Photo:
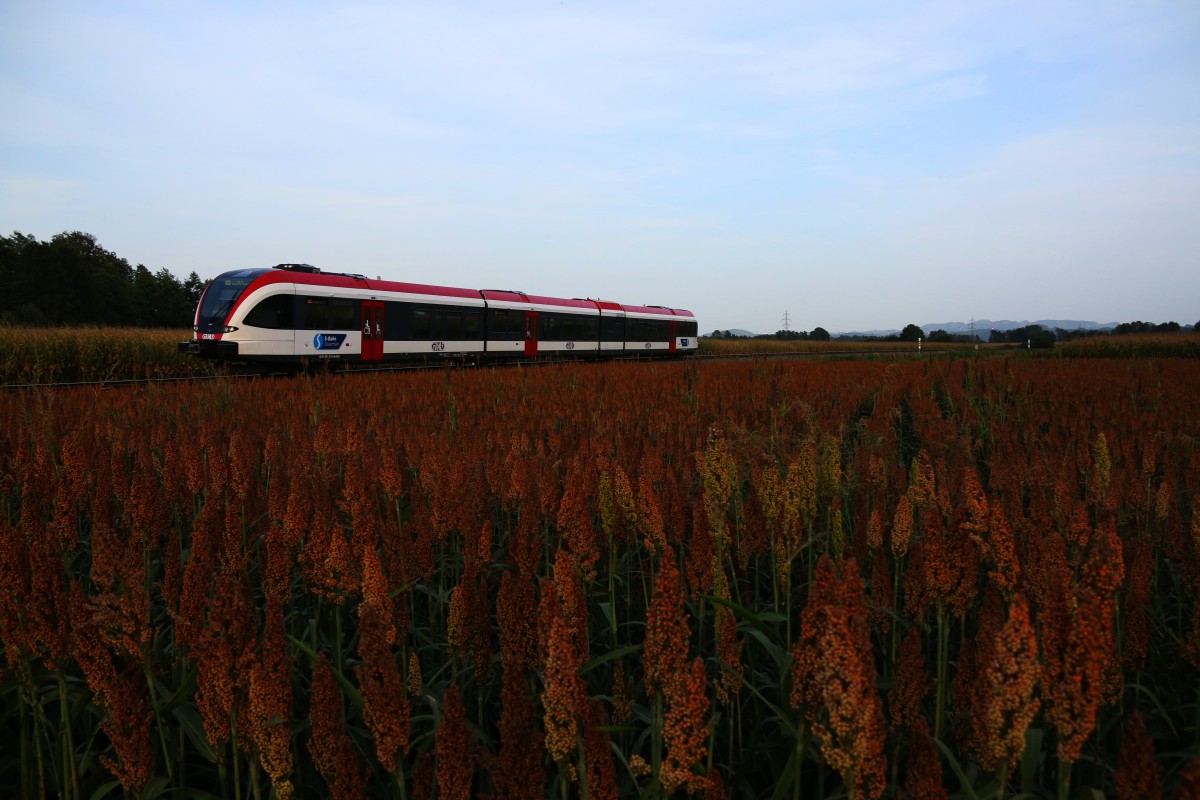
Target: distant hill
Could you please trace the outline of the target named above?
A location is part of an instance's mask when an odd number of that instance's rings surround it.
[[[1005,331],[1036,324],[1050,330],[1061,328],[1068,331],[1079,330],[1110,330],[1119,323],[1099,323],[1091,321],[1071,320],[1038,320],[1034,321],[992,320],[974,320],[974,329],[977,336],[986,341],[989,337],[992,330]],[[941,323],[928,323],[920,326],[927,335],[933,331],[943,330],[951,334],[969,334],[973,325],[968,322],[945,322]],[[884,329],[877,330],[834,333],[833,336],[875,336],[879,337],[898,334],[900,329]]]
[[[723,335],[727,333],[733,336],[740,337],[747,337],[752,338],[759,335],[744,329],[719,329],[716,331],[711,332]],[[713,335],[711,334],[700,334],[703,335]]]
[[[1045,319],[1036,321],[992,320],[974,320],[974,331],[981,340],[987,341],[993,330],[1006,331],[1035,324],[1052,331],[1059,328],[1069,331],[1081,330],[1096,331],[1111,330],[1117,326],[1116,322],[1101,323],[1082,320],[1060,320]],[[969,334],[972,326],[970,322],[926,323],[920,326],[926,335],[937,330],[943,330],[950,334]],[[832,337],[883,337],[900,334],[900,329],[875,329],[871,330],[831,332]],[[735,336],[752,337],[758,335],[748,330],[735,328],[727,330]]]
[[[1021,321],[1001,320],[997,321],[985,320],[975,320],[974,325],[976,331],[985,328],[989,330],[1009,330],[1036,324],[1051,331],[1060,328],[1068,331],[1079,330],[1103,330],[1115,328],[1118,323],[1098,323],[1090,321],[1070,320],[1049,320]],[[920,326],[927,333],[937,330],[944,330],[949,333],[969,333],[971,329],[971,323],[955,322],[928,324]]]

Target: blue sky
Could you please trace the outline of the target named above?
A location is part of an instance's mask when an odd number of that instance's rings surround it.
[[[228,269],[295,261],[389,278],[686,307],[696,312],[702,329],[740,327],[760,332],[821,326],[834,332],[975,319],[1195,322],[1200,316],[1200,5],[1195,2],[705,2],[463,2],[385,3],[4,0],[0,15],[0,230],[46,238],[65,230],[84,230],[132,263],[209,277]]]

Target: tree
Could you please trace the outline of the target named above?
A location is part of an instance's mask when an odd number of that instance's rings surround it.
[[[1038,324],[1033,324],[1013,329],[1007,332],[1007,342],[1026,345],[1036,348],[1052,348],[1057,341],[1055,333]]]
[[[1029,339],[1031,347],[1046,349],[1053,348],[1056,343],[1056,337],[1053,331],[1037,326],[1032,326],[1040,329],[1030,335]]]
[[[901,341],[916,342],[924,336],[923,330],[918,326],[914,324],[907,324],[902,330],[899,337]]]
[[[189,325],[204,284],[194,272],[182,284],[165,268],[153,274],[144,266],[131,267],[126,260],[103,248],[91,234],[76,231],[60,233],[47,242],[16,232],[10,237],[0,237],[0,321],[13,324],[50,325],[124,325],[181,327]]]
[[[814,328],[809,335],[809,339],[816,341],[829,341],[831,337],[828,331],[822,327],[818,327]]]

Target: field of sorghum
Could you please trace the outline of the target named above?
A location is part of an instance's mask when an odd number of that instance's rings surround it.
[[[114,390],[25,391],[0,394],[0,788],[19,797],[588,797],[956,797],[1034,796],[1197,797],[1200,782],[1200,359],[1042,360],[1013,357],[943,360],[617,364],[304,378]]]

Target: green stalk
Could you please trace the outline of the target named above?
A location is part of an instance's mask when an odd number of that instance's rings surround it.
[[[937,614],[937,670],[936,703],[934,737],[940,739],[945,705],[946,678],[948,649],[948,632],[945,625],[945,612],[943,602],[939,599]]]
[[[28,797],[32,795],[31,788],[29,782],[32,771],[28,768],[29,754],[29,742],[33,735],[26,735],[26,723],[28,716],[27,705],[24,700],[22,691],[22,699],[20,703],[20,728],[21,732],[20,741],[21,756],[20,754],[22,797]]]
[[[44,723],[40,724],[43,718],[41,706],[36,694],[36,687],[33,686],[32,677],[29,678],[27,690],[30,696],[30,704],[34,711],[33,720],[33,736],[37,769],[39,796],[44,797],[46,793],[45,782],[45,767],[42,749],[42,735],[45,727]]]
[[[228,798],[227,774],[224,759],[224,747],[215,748],[217,757],[218,775],[219,781],[221,788],[221,797]]]
[[[230,713],[231,731],[231,736],[230,747],[232,754],[234,777],[235,800],[241,800],[240,768],[237,741],[237,723],[236,710]]]
[[[663,693],[661,688],[655,693],[652,735],[652,774],[655,780],[660,780],[660,773],[662,750],[663,708]]]
[[[253,800],[261,800],[261,788],[259,778],[259,772],[257,758],[248,758],[251,775],[251,788]]]
[[[143,658],[143,670],[150,696],[150,700],[154,715],[168,778],[171,782],[175,782],[172,766],[172,760],[170,756],[165,730],[159,709],[152,677],[146,658]]]
[[[776,567],[777,561],[775,557],[775,551],[778,544],[773,538],[771,547],[772,562],[771,566],[773,595],[773,604],[775,613],[780,613],[779,580],[778,570]]]
[[[581,790],[581,800],[589,800],[589,794],[586,756],[583,738],[579,731],[578,725],[576,728],[577,750],[577,769]]]
[[[344,664],[344,654],[342,648],[342,620],[341,605],[334,604],[333,608],[334,618],[335,635],[334,648],[335,661],[338,671],[343,674],[345,673]]]
[[[1073,763],[1060,761],[1057,777],[1057,796],[1058,800],[1068,800],[1070,784],[1070,775]]]
[[[611,630],[612,636],[612,644],[615,650],[618,645],[617,607],[615,600],[615,585],[616,557],[612,533],[611,529],[608,533],[609,547],[609,561],[608,582],[610,607],[612,608]]]
[[[892,612],[898,616],[900,605],[900,593],[902,558],[897,556],[893,565],[893,601]],[[890,644],[890,663],[896,666],[899,634],[897,620],[893,619],[891,627]]]
[[[798,800],[801,796],[801,784],[802,762],[804,747],[804,739],[803,734],[798,728],[796,740],[796,752],[794,762],[794,772],[792,784],[793,790],[792,794],[793,800]]]
[[[403,753],[402,751],[397,759],[397,764],[394,776],[399,792],[400,800],[407,800],[407,791],[403,760]]]
[[[69,718],[69,704],[65,682],[60,671],[58,676],[61,722],[62,727],[61,740],[64,768],[66,772],[66,787],[68,796],[78,796],[78,777],[74,755],[73,734]]]
[[[740,718],[741,712],[740,691],[733,699],[733,703],[735,707],[731,708],[728,717],[728,731],[727,754],[726,760],[728,764],[733,765],[733,748],[736,728],[734,719],[735,714]],[[711,752],[715,752],[715,745],[711,748]]]

